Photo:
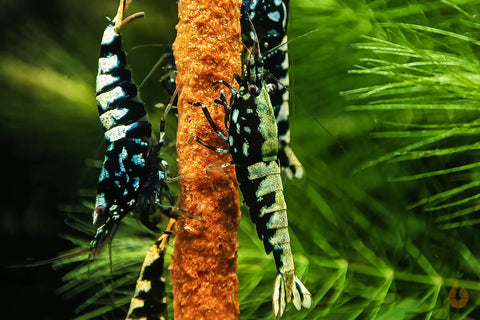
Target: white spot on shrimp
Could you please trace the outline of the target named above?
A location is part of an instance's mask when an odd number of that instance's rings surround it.
[[[250,10],[253,10],[256,8],[257,4],[258,1],[256,0],[252,0],[250,3]],[[251,12],[254,13],[253,11]]]
[[[122,151],[119,155],[119,165],[121,172],[126,172],[125,165],[124,167],[124,162],[127,158],[128,156],[128,152],[124,146],[122,149]]]
[[[139,291],[148,292],[150,291],[152,287],[151,285],[151,281],[147,280],[139,280],[141,279],[137,280],[136,290]]]
[[[125,116],[129,111],[129,109],[125,108],[115,108],[117,109],[110,110],[104,113],[100,116],[100,120],[105,129],[108,130],[117,124],[117,121]]]
[[[145,160],[142,154],[141,154],[132,155],[132,161],[135,165],[143,167],[145,166]]]
[[[249,146],[248,142],[244,142],[246,143],[243,143],[243,154],[246,156],[244,157],[248,157],[248,152]]]
[[[257,198],[270,193],[277,191],[281,191],[283,190],[283,186],[281,181],[280,174],[269,174],[269,175],[265,177],[265,178],[260,184],[256,192],[256,196]]]
[[[288,226],[288,222],[287,213],[285,210],[280,210],[275,212],[271,215],[269,220],[266,225],[267,229],[274,229],[285,228]]]
[[[103,34],[101,44],[103,45],[107,45],[112,43],[115,39],[115,38],[119,36],[119,35],[115,30],[114,26],[112,25],[109,26],[108,25]]]
[[[269,243],[274,247],[285,247],[281,245],[285,244],[290,243],[290,238],[288,232],[288,228],[283,228],[281,229],[277,229],[277,230],[274,235],[272,235],[269,239]]]
[[[248,166],[248,179],[251,180],[262,178],[271,175],[280,174],[280,169],[276,162],[274,161],[269,162],[271,163],[259,162],[252,165]]]
[[[109,106],[114,102],[119,99],[124,97],[125,93],[121,87],[115,87],[115,88],[107,92],[101,94],[96,97],[97,104],[103,109],[101,110],[108,110]]]
[[[281,17],[280,12],[278,11],[272,11],[274,12],[269,12],[267,15],[269,19],[275,22],[276,22],[280,21]]]
[[[99,93],[103,88],[116,82],[119,81],[119,77],[116,77],[109,74],[98,74],[96,78],[96,92]]]
[[[110,177],[109,173],[108,172],[105,168],[106,167],[102,166],[98,181],[98,182],[102,182],[105,179]],[[106,156],[104,161],[106,161],[108,158],[108,156]]]
[[[122,125],[114,127],[109,130],[105,132],[104,136],[107,141],[112,142],[122,139],[126,137],[126,133],[131,130],[137,126],[138,126],[138,123],[133,123],[129,125]]]
[[[112,111],[111,116],[116,120],[118,120],[124,117],[130,110],[127,108],[117,108],[113,110]]]
[[[288,53],[286,52],[288,48],[287,49],[287,45],[283,45],[281,50],[284,51],[285,51],[285,58],[281,65],[284,70],[288,70],[289,65],[288,58]],[[288,77],[285,77],[282,81],[283,84],[288,85]],[[281,42],[286,44],[288,41],[288,36],[287,38],[286,34],[282,40],[283,41]]]
[[[117,55],[109,55],[111,56],[104,57],[99,59],[98,64],[98,75],[108,73],[112,71],[113,69],[118,67],[120,63],[119,59]]]
[[[132,139],[132,141],[142,146],[147,146],[148,144],[148,143],[140,139],[136,138],[137,139]]]
[[[289,108],[288,103],[289,102],[285,101],[281,104],[280,108],[279,113],[277,117],[277,123],[287,120],[289,116]]]
[[[139,177],[135,177],[134,181],[132,185],[135,191],[137,191],[138,190],[140,185],[140,181]]]
[[[285,14],[284,13],[284,18],[282,22],[282,26],[285,31],[286,28],[287,20],[287,16],[289,15]],[[283,8],[283,12],[287,13],[287,9],[284,2],[282,0],[281,4]]]
[[[159,180],[164,180],[165,178],[165,173],[162,171],[158,171],[158,174]]]
[[[239,114],[239,110],[238,109],[234,109],[232,113],[232,121],[235,123],[237,123]]]
[[[133,297],[130,304],[130,310],[134,310],[135,309],[144,307],[144,300]]]

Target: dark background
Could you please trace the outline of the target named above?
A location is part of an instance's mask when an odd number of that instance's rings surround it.
[[[52,258],[74,246],[59,235],[76,233],[65,222],[69,210],[89,211],[81,201],[93,202],[98,168],[88,164],[103,157],[103,133],[98,118],[94,95],[95,76],[102,32],[108,22],[105,16],[114,17],[119,1],[46,1],[23,0],[19,1],[0,1],[0,51],[2,70],[0,74],[0,97],[3,102],[0,114],[1,164],[2,171],[1,194],[2,199],[0,233],[3,256],[1,284],[4,289],[3,315],[4,319],[73,319],[73,309],[87,297],[77,296],[66,300],[54,292],[62,285],[61,277],[69,268],[54,271],[50,265],[27,267],[20,266]],[[142,60],[143,64],[133,74],[138,84],[175,39],[176,1],[163,1],[160,5],[154,1],[135,1],[127,13],[146,10],[147,17],[128,26],[130,34],[124,38],[124,47],[151,43],[164,46],[148,46],[130,53],[129,61]],[[152,104],[159,102],[168,102],[168,97],[157,81],[162,71],[154,74],[156,80],[148,82],[142,96],[152,110]]]

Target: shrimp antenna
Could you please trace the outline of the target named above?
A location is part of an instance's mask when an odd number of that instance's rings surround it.
[[[292,39],[291,39],[279,44],[276,46],[270,49],[266,52],[266,55],[277,49],[294,41],[309,35],[320,30],[319,28],[312,30],[298,36]]]
[[[145,83],[152,75],[156,69],[160,66],[165,59],[167,56],[168,58],[168,53],[164,53],[158,60],[148,73],[143,80],[139,85],[138,87],[141,88]]]
[[[254,43],[254,47],[253,48],[258,52],[253,52],[253,53],[260,54],[261,54],[260,50],[260,46],[257,33],[253,23],[250,18],[249,16],[248,19],[248,20],[251,26],[251,32],[250,36]],[[252,53],[251,51],[247,49],[249,52],[250,55]],[[253,38],[252,36],[253,34]]]
[[[117,32],[124,26],[134,20],[138,18],[146,16],[144,12],[138,12],[129,16],[128,17],[124,19],[124,13],[130,4],[132,0],[120,0],[120,2],[119,7],[117,11],[117,16],[116,14],[115,18],[111,21],[115,23],[115,29]]]

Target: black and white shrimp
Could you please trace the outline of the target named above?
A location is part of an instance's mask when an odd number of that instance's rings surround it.
[[[212,85],[223,84],[231,91],[232,95],[228,102],[223,92],[214,102],[222,106],[225,111],[225,126],[229,136],[224,134],[214,122],[205,104],[201,102],[190,103],[195,106],[201,106],[206,119],[217,134],[229,143],[229,150],[222,149],[208,144],[197,136],[196,141],[214,151],[231,154],[242,193],[250,212],[251,219],[255,223],[259,238],[263,240],[264,246],[267,253],[273,252],[278,273],[275,281],[273,297],[273,311],[275,318],[280,318],[283,314],[287,304],[291,301],[298,310],[302,306],[308,309],[311,305],[311,294],[295,274],[288,227],[287,208],[283,193],[283,188],[277,156],[279,147],[277,125],[273,109],[263,75],[263,60],[257,49],[257,52],[249,54],[244,69],[244,77],[235,74],[236,81],[241,85],[238,93],[227,83],[223,80],[217,81]]]
[[[105,221],[98,229],[90,245],[90,250],[95,253],[106,243],[111,240],[122,218],[129,212],[135,212],[143,224],[153,230],[157,231],[156,224],[148,219],[158,206],[161,212],[168,216],[176,218],[180,214],[187,214],[181,210],[173,207],[174,200],[165,181],[168,177],[168,164],[158,156],[164,141],[165,115],[161,121],[159,142],[153,146],[150,142],[152,130],[143,102],[137,97],[137,87],[132,80],[130,71],[126,65],[126,57],[121,48],[121,37],[119,32],[122,27],[136,18],[142,17],[144,13],[136,13],[124,19],[124,12],[129,5],[129,0],[121,0],[116,16],[106,28],[102,37],[100,57],[98,63],[98,73],[96,79],[96,98],[100,119],[105,131],[104,136],[107,144],[107,148],[99,178],[95,209],[93,215],[93,223],[96,224],[100,218]],[[171,206],[162,205],[162,198],[166,198]]]
[[[165,259],[165,254],[167,250],[169,239],[172,234],[176,220],[170,219],[164,233],[158,238],[154,245],[152,245],[147,253],[136,287],[134,295],[131,300],[130,306],[125,320],[145,319],[143,320],[164,320],[168,319],[166,285],[166,281],[163,275]]]
[[[289,110],[289,90],[288,92],[289,79],[288,68],[289,70],[287,31],[288,20],[289,0],[243,0],[241,11],[241,25],[243,42],[246,48],[253,47],[257,41],[261,51],[265,53],[263,57],[263,61],[265,72],[265,78],[276,120],[278,129],[279,147],[278,158],[280,163],[280,167],[285,170],[287,177],[302,178],[304,173],[303,167],[293,151],[290,145]]]

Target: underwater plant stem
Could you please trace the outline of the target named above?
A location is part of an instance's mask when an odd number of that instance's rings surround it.
[[[179,0],[179,22],[177,26],[177,37],[173,46],[177,69],[176,85],[179,91],[178,107],[177,152],[180,181],[179,206],[188,212],[194,214],[201,214],[201,219],[179,218],[174,242],[175,248],[170,268],[174,299],[174,316],[176,320],[197,319],[237,319],[239,312],[238,298],[237,257],[238,244],[237,233],[240,217],[238,189],[233,164],[221,169],[221,165],[231,161],[230,155],[212,151],[193,141],[197,135],[211,144],[223,148],[228,147],[210,127],[201,109],[186,103],[201,101],[207,105],[214,121],[222,128],[224,121],[223,108],[214,105],[213,99],[219,97],[219,90],[211,86],[214,81],[222,79],[232,83],[234,73],[241,73],[241,51],[240,12],[241,0]]]

